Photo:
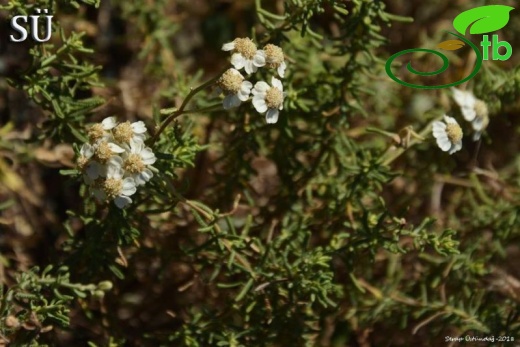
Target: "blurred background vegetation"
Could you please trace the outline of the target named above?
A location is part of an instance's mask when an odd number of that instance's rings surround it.
[[[410,1],[400,0],[236,0],[36,1],[0,0],[0,346],[456,346],[444,337],[507,336],[510,342],[476,343],[470,345],[519,345],[520,337],[520,202],[520,119],[520,68],[520,14],[513,10],[509,24],[497,34],[513,46],[513,56],[506,62],[487,61],[474,79],[464,86],[489,105],[491,122],[480,143],[465,134],[463,149],[451,156],[439,149],[428,131],[423,142],[409,136],[445,113],[462,120],[448,90],[427,91],[403,87],[389,79],[383,67],[388,56],[408,48],[432,48],[449,37],[453,19],[464,10],[496,2],[455,0]],[[229,63],[229,55],[220,46],[238,37],[251,37],[261,46],[271,42],[284,48],[288,69],[283,83],[288,95],[277,125],[268,125],[248,102],[236,110],[182,115],[154,145],[159,173],[136,195],[132,206],[123,211],[95,202],[75,171],[75,156],[90,124],[112,115],[121,120],[143,120],[152,134],[166,116],[161,110],[180,106],[190,89],[218,75]],[[34,13],[36,8],[53,9],[53,38],[44,44],[9,42],[11,16]],[[446,73],[427,80],[434,85],[457,80],[474,66],[474,54],[467,49],[446,53],[452,65]],[[204,108],[220,100],[208,90],[195,96],[189,109]],[[414,61],[415,69],[430,70],[440,63],[435,57],[423,56]],[[504,0],[500,4],[515,6],[517,2]],[[471,38],[478,46],[480,35]]]

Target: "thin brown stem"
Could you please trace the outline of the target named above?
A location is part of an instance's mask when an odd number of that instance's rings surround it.
[[[198,93],[203,90],[212,85],[221,77],[222,73],[220,74],[199,86],[191,90],[184,100],[179,108],[166,118],[164,122],[161,125],[159,129],[155,134],[150,141],[150,146],[153,146],[161,134],[167,127],[169,125],[177,118],[182,115],[188,113],[193,113],[197,111],[195,110],[184,111],[185,109],[191,99]]]

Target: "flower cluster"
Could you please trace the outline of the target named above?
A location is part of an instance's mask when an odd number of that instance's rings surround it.
[[[460,90],[456,88],[452,88],[454,102],[460,107],[462,116],[466,121],[470,122],[472,127],[475,132],[472,139],[475,141],[479,140],[482,133],[489,124],[489,116],[487,106],[485,102],[475,97],[472,92]],[[436,139],[438,146],[444,151],[448,151],[450,155],[462,148],[462,129],[454,118],[444,115],[444,122],[440,121],[433,122],[433,134]]]
[[[147,129],[142,121],[131,123],[127,121],[119,124],[114,117],[108,117],[101,122],[93,125],[88,131],[89,142],[82,145],[77,162],[78,169],[82,172],[85,183],[91,187],[93,193],[98,200],[103,201],[113,200],[117,207],[123,208],[133,201],[129,197],[136,192],[138,186],[143,185],[152,178],[154,169],[151,165],[157,160],[151,149],[144,145]]]
[[[231,63],[234,67],[224,72],[217,82],[218,87],[225,95],[223,106],[226,109],[237,107],[243,102],[249,100],[251,93],[253,96],[252,101],[253,105],[258,112],[262,114],[266,113],[266,122],[270,124],[276,123],[279,116],[279,111],[283,109],[283,104],[285,95],[281,81],[273,76],[270,85],[266,82],[262,81],[257,82],[253,87],[252,83],[246,80],[239,70],[244,69],[248,75],[257,72],[259,68],[264,67],[275,69],[280,77],[284,78],[286,66],[283,50],[279,47],[272,44],[267,44],[263,50],[258,49],[251,39],[247,38],[235,38],[237,39],[223,45],[222,50],[232,52]]]
[[[471,91],[463,91],[452,87],[453,97],[454,101],[457,103],[461,110],[462,115],[466,121],[471,122],[472,127],[475,132],[472,139],[475,141],[479,140],[482,133],[489,123],[489,115],[487,106],[485,102],[475,97]]]

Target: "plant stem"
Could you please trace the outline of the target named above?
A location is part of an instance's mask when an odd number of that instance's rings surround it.
[[[383,165],[389,165],[409,148],[416,144],[417,144],[423,141],[421,138],[425,138],[427,134],[431,131],[432,127],[434,121],[440,120],[443,118],[439,116],[439,118],[432,121],[418,134],[420,136],[416,136],[411,140],[406,148],[401,147],[392,152],[390,152],[391,149],[388,150],[383,154],[382,159]]]
[[[216,104],[199,109],[189,110],[184,111],[183,115],[184,114],[188,114],[201,113],[209,112],[221,109],[222,107],[222,102],[218,102],[220,103]]]
[[[205,109],[197,110],[183,111],[191,99],[198,93],[208,87],[212,85],[222,76],[222,72],[215,77],[211,79],[199,86],[191,90],[182,103],[178,110],[177,110],[167,117],[153,137],[150,142],[150,146],[153,146],[161,134],[172,121],[183,114],[192,113],[203,110]]]

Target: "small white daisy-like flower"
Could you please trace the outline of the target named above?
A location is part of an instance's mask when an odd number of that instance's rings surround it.
[[[278,74],[282,79],[285,74],[286,65],[283,52],[281,48],[275,45],[271,44],[267,44],[264,48],[265,55],[266,59],[266,64],[269,68],[273,68],[277,69]]]
[[[116,117],[112,116],[113,117],[108,117],[102,120],[101,124],[105,130],[110,130],[117,126],[117,122]]]
[[[125,152],[125,149],[113,143],[106,140],[100,140],[93,146],[94,150],[94,156],[95,160],[102,164],[106,164],[112,157],[118,154]]]
[[[473,135],[473,141],[478,141],[484,131],[487,127],[489,123],[489,115],[488,108],[485,102],[479,99],[477,99],[475,103],[474,109],[476,115],[474,119],[471,123],[472,127],[475,132]]]
[[[108,131],[115,127],[117,124],[115,117],[106,117],[101,123],[97,123],[91,126],[88,132],[89,142],[94,143],[102,139],[110,139],[110,134]]]
[[[482,133],[489,124],[489,115],[487,106],[485,102],[475,97],[472,92],[459,90],[455,88],[452,88],[454,101],[461,107],[461,112],[464,118],[471,123],[472,127],[475,132],[473,135],[473,140],[476,141],[480,139]]]
[[[260,113],[266,112],[266,122],[269,124],[273,124],[277,122],[279,115],[279,110],[283,110],[283,103],[285,95],[283,91],[283,86],[280,80],[276,79],[273,75],[271,82],[272,86],[262,81],[256,83],[252,92],[254,96],[252,102],[256,110]]]
[[[227,43],[222,46],[222,50],[227,51],[232,51],[231,64],[238,70],[244,68],[247,74],[255,73],[259,67],[265,66],[266,60],[265,52],[262,50],[258,50],[256,46],[250,38],[237,38],[231,42]]]
[[[465,120],[470,122],[473,121],[476,115],[475,110],[475,106],[476,98],[472,92],[467,91],[463,91],[456,88],[452,88],[453,96],[454,99],[461,109],[461,112]]]
[[[454,118],[444,115],[444,122],[440,121],[435,121],[433,124],[433,134],[439,147],[444,151],[448,151],[450,155],[458,151],[462,148],[462,140],[463,134],[461,128]]]
[[[82,145],[80,151],[80,155],[77,160],[77,164],[78,168],[82,171],[85,183],[90,184],[104,173],[104,168],[102,164],[92,158],[94,156],[95,150],[94,146],[93,146],[88,143]]]
[[[141,121],[131,123],[128,121],[121,123],[114,127],[112,131],[113,137],[116,142],[122,144],[129,144],[133,140],[137,140],[144,141],[145,137],[145,134],[147,130],[145,124]]]
[[[240,102],[247,101],[250,95],[253,86],[251,82],[245,80],[238,70],[230,68],[223,74],[217,82],[218,87],[224,92],[225,96],[223,103],[224,109],[229,109],[240,106]]]
[[[130,196],[136,192],[136,186],[133,178],[129,177],[123,178],[124,172],[120,166],[116,165],[108,165],[106,178],[100,182],[98,182],[93,190],[93,192],[97,199],[102,201],[109,200],[113,200],[117,207],[123,208],[132,202]]]
[[[136,186],[143,185],[153,177],[153,173],[150,169],[152,164],[157,160],[151,148],[145,146],[143,142],[139,141],[130,141],[129,151],[123,156],[122,165],[121,165],[126,175],[133,178]]]

